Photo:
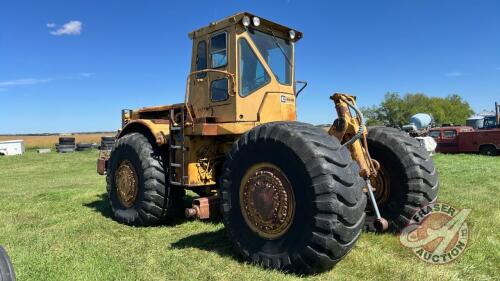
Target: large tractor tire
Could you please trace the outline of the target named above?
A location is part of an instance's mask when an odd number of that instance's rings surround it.
[[[166,168],[166,164],[157,146],[151,143],[142,133],[131,133],[117,140],[115,148],[112,150],[109,162],[107,176],[107,191],[110,204],[115,217],[119,221],[126,224],[144,226],[157,224],[166,222],[180,212],[182,208],[182,198],[184,194],[184,190],[169,185]]]
[[[397,129],[386,127],[370,127],[368,131],[367,141],[371,157],[380,163],[380,169],[377,178],[372,180],[375,196],[382,216],[389,221],[389,231],[397,232],[409,224],[412,217],[420,208],[432,202],[436,201],[438,192],[438,175],[432,159],[422,143]],[[374,223],[375,215],[370,203],[368,203],[365,230],[376,231]]]
[[[59,144],[62,145],[75,145],[75,138],[73,137],[60,137],[59,140]]]
[[[223,219],[228,235],[236,250],[245,259],[262,267],[304,273],[314,273],[330,269],[351,250],[361,233],[365,216],[366,197],[362,190],[364,184],[359,175],[359,167],[351,158],[348,150],[342,147],[337,139],[326,134],[324,130],[308,124],[293,122],[275,122],[259,126],[244,134],[233,145],[224,165],[221,180],[221,196]]]
[[[58,144],[60,145],[56,145],[57,152],[60,153],[71,153],[75,151],[76,146],[74,144],[72,145],[68,145]]]
[[[0,246],[0,281],[15,281],[16,279],[15,272],[13,266],[7,253],[4,249],[4,248]]]

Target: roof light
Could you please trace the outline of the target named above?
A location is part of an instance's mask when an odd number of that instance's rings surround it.
[[[254,26],[258,27],[260,24],[260,18],[256,17],[254,17],[252,18],[253,24]]]
[[[242,19],[242,24],[246,27],[248,27],[250,24],[250,18],[248,16],[244,16]]]
[[[289,33],[290,40],[291,38],[292,40],[295,39],[296,34],[294,30],[290,30]]]

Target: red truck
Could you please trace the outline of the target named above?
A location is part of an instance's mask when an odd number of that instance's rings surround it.
[[[474,128],[466,126],[456,126],[452,127],[446,127],[434,128],[430,130],[429,135],[435,139],[437,143],[436,152],[453,153],[478,152],[484,155],[492,155],[490,156],[498,155],[500,148],[500,129],[480,130],[475,130]]]

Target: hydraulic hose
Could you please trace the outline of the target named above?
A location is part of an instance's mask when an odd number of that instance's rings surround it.
[[[359,117],[361,122],[358,132],[350,139],[343,144],[341,145],[344,146],[349,146],[361,137],[365,129],[365,120],[363,115],[361,111],[353,104],[352,104],[346,100],[344,100],[348,106],[354,110]]]
[[[355,105],[344,99],[343,101],[351,108],[355,111],[357,115],[360,119],[360,127],[357,133],[350,139],[343,144],[341,145],[345,147],[350,145],[362,137],[363,133],[366,129],[366,125],[365,124],[366,122],[362,113]],[[378,168],[376,166],[375,167],[368,149],[368,144],[365,136],[361,142],[361,146],[364,147],[365,151],[365,156],[371,171],[372,176],[376,176]]]

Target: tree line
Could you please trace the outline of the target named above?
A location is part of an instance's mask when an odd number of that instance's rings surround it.
[[[400,126],[408,124],[411,116],[417,113],[426,113],[432,116],[435,124],[440,125],[445,124],[464,125],[466,121],[474,112],[468,103],[458,95],[454,94],[448,96],[444,98],[438,97],[430,97],[420,93],[409,93],[402,96],[397,93],[388,92],[385,96],[383,101],[377,106],[363,107],[362,111],[367,121],[367,125],[377,125]]]

